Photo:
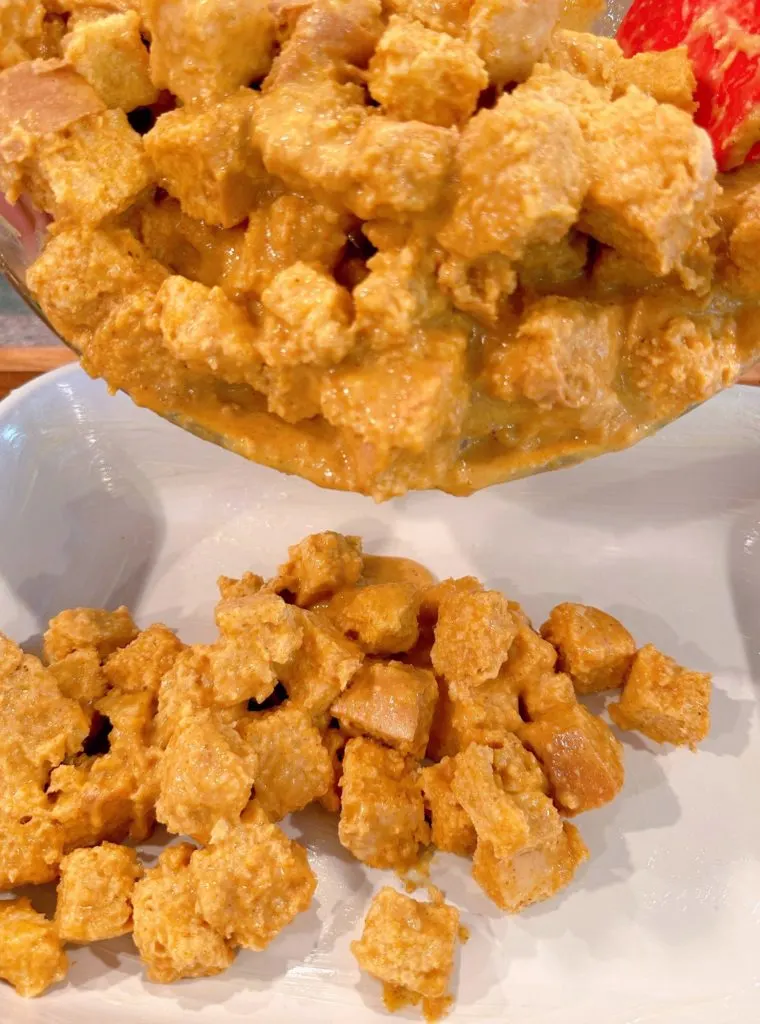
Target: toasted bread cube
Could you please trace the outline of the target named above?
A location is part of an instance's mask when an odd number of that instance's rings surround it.
[[[414,584],[389,582],[344,589],[331,599],[327,611],[333,622],[351,639],[357,641],[367,654],[392,654],[407,651],[417,642],[419,632],[418,623],[420,595]]]
[[[160,116],[154,127],[144,138],[146,152],[154,163],[160,184],[179,201],[182,209],[190,217],[228,229],[246,219],[267,179],[260,157],[250,141],[251,122],[256,95],[248,89],[229,98],[205,108],[183,107]]]
[[[474,577],[469,576],[458,578],[447,578],[440,582],[434,583],[424,590],[421,597],[420,622],[426,625],[435,625],[438,618],[441,604],[445,597],[454,594],[460,594],[482,592],[484,588],[481,582]]]
[[[329,753],[322,743],[320,734],[307,715],[299,709],[285,705],[272,711],[251,715],[239,724],[239,732],[256,765],[253,780],[256,799],[272,821],[280,820],[288,814],[301,809],[327,792],[333,780],[332,765]]]
[[[97,649],[93,646],[80,648],[51,663],[48,670],[55,679],[62,694],[67,697],[85,704],[92,703],[104,695],[109,684],[109,680],[103,670]]]
[[[49,664],[58,661],[77,650],[95,648],[100,658],[106,658],[116,650],[129,644],[136,638],[139,632],[126,607],[122,606],[112,612],[100,609],[78,608],[63,611],[50,620],[44,639],[44,654]]]
[[[561,0],[474,0],[470,13],[467,35],[468,40],[484,61],[490,81],[498,87],[527,79],[535,64],[543,55],[560,14]]]
[[[116,937],[132,931],[132,896],[135,883],[143,874],[135,849],[106,842],[93,848],[74,850],[62,860],[60,881],[58,885],[55,920],[61,940],[65,942],[88,943]]]
[[[452,784],[453,795],[472,821],[478,840],[484,839],[492,843],[499,857],[506,860],[519,850],[531,847],[530,823],[511,793],[507,793],[494,769],[494,752],[492,748],[472,743],[468,748],[455,756]]]
[[[602,806],[614,799],[622,787],[624,779],[622,747],[605,722],[593,715],[580,704],[557,704],[535,721],[526,725],[519,731],[519,737],[539,760],[550,782],[556,804],[565,815],[570,816]]]
[[[446,128],[461,125],[474,113],[479,94],[489,82],[484,63],[473,48],[466,43],[443,32],[433,31],[416,22],[393,14],[369,64],[368,88],[373,98],[380,103],[389,117],[399,121],[419,121]]]
[[[279,678],[285,687],[292,705],[315,717],[323,714],[345,689],[362,664],[363,654],[360,648],[345,636],[327,619],[304,610],[299,618],[303,629],[303,641],[292,659],[279,669]]]
[[[425,821],[423,800],[418,767],[415,761],[372,740],[358,737],[347,742],[343,759],[342,798],[339,832],[340,842],[358,859],[372,867],[398,869],[410,868],[417,859],[420,845],[429,842],[429,830]]]
[[[163,754],[159,767],[160,792],[156,805],[156,816],[172,833],[191,836],[201,842],[207,842],[214,826],[220,820],[237,821],[250,796],[255,774],[255,762],[245,744],[231,727],[218,723],[210,710],[199,710],[192,719],[180,725],[173,734]]]
[[[155,696],[150,690],[127,692],[112,689],[95,703],[95,709],[109,719],[112,727],[109,736],[110,750],[123,752],[137,758],[143,753],[149,744],[155,710]]]
[[[331,787],[319,798],[319,802],[325,810],[331,813],[339,813],[341,806],[341,793],[340,788],[343,770],[342,764],[347,737],[340,729],[329,727],[322,732],[322,741],[330,757],[332,773]]]
[[[697,105],[694,99],[697,83],[689,56],[685,45],[665,51],[642,52],[629,59],[622,59],[617,63],[614,80],[616,94],[622,94],[631,86],[635,86],[644,93],[653,97],[657,102],[671,104],[693,115]]]
[[[27,898],[0,901],[0,977],[10,983],[21,996],[28,997],[38,996],[49,987],[64,978],[68,969],[68,962],[54,923],[35,911]]]
[[[256,633],[231,637],[223,637],[209,649],[208,656],[210,676],[212,680],[215,701],[225,707],[232,707],[242,702],[252,700],[256,703],[262,703],[273,693],[278,681],[274,666]]]
[[[147,691],[157,695],[161,680],[185,647],[170,629],[159,623],[150,626],[139,634],[130,644],[116,651],[107,658],[103,671],[110,685],[123,692]]]
[[[342,588],[356,583],[362,573],[362,555],[361,540],[356,537],[346,536],[330,531],[312,535],[288,548],[289,560],[279,568],[275,584],[278,590],[288,590],[293,593],[297,604],[303,607],[328,598]]]
[[[438,686],[431,672],[395,661],[367,664],[357,672],[349,686],[331,707],[331,714],[339,720],[342,728],[352,734],[365,735],[381,741],[405,754],[421,759],[427,747],[430,729],[438,696]]]
[[[235,956],[233,948],[204,918],[198,908],[198,888],[189,864],[195,848],[189,844],[183,843],[163,850],[156,867],[147,871],[144,878],[136,884],[133,894],[133,938],[151,981],[169,983],[185,978],[204,977],[218,974],[230,966]]]
[[[441,601],[435,631],[435,641],[431,654],[436,673],[445,677],[452,689],[459,685],[475,686],[496,678],[507,658],[518,628],[506,597],[496,590],[448,595]]]
[[[548,899],[570,883],[577,869],[588,858],[588,851],[576,828],[568,823],[564,823],[559,841],[519,852],[509,860],[499,859],[489,841],[479,840],[473,860],[473,877],[494,903],[506,912],[515,913],[534,903]]]
[[[154,725],[154,742],[160,750],[165,748],[176,729],[192,719],[199,709],[210,709],[215,702],[209,658],[211,648],[200,645],[193,645],[181,652],[172,666],[161,681],[158,694],[158,705]]]
[[[454,795],[452,785],[456,763],[453,757],[445,757],[441,762],[422,768],[421,780],[426,807],[431,816],[431,838],[433,845],[443,852],[448,852],[462,856],[473,856],[476,844],[476,833],[470,817]]]
[[[546,794],[550,792],[547,778],[537,758],[523,744],[517,735],[509,732],[493,752],[493,767],[500,785],[507,793],[516,794],[536,791]]]
[[[490,746],[498,746],[515,730],[523,725],[519,706],[520,690],[508,675],[501,673],[496,678],[475,686],[458,684],[450,688],[443,680],[440,684],[440,695],[431,730],[428,756],[437,759],[445,755],[453,755],[467,747],[471,743],[478,743]]]
[[[559,670],[569,674],[578,693],[587,694],[621,687],[636,649],[634,638],[617,619],[594,607],[571,603],[564,603],[555,607],[541,629],[541,635],[557,649]]]
[[[141,17],[135,10],[129,10],[90,21],[78,21],[64,39],[63,50],[65,58],[92,86],[107,106],[129,112],[140,106],[147,106],[157,101],[158,91],[150,79],[148,53],[141,37]]]
[[[189,867],[198,891],[198,907],[204,919],[232,945],[254,950],[263,950],[296,916],[309,908],[316,886],[316,878],[309,864],[305,850],[269,821],[265,812],[254,801],[244,813],[241,822],[231,827],[224,824],[215,831],[210,846],[193,854]]]
[[[186,105],[198,100],[207,101],[222,97],[263,77],[271,65],[276,24],[265,0],[251,0],[243,5],[233,0],[145,0],[142,9],[151,37],[150,66],[153,82],[159,88],[169,89]]]
[[[398,987],[432,1000],[442,999],[446,995],[454,964],[454,954],[459,930],[459,914],[457,909],[443,902],[425,904],[385,886],[374,897],[367,914],[361,939],[352,943],[351,948],[360,966],[388,986]]]
[[[510,647],[507,661],[502,672],[521,687],[531,680],[554,671],[557,659],[557,652],[553,646],[528,625],[522,625],[518,630]]]
[[[28,884],[43,884],[54,880],[57,876],[64,847],[64,830],[58,823],[52,820],[43,806],[30,815],[30,807],[18,807],[24,817],[21,821],[18,813],[7,813],[5,808],[0,808],[0,891]],[[0,951],[0,963],[3,955]]]
[[[238,579],[222,575],[216,580],[221,600],[242,598],[252,596],[260,591],[264,584],[264,578],[247,570],[242,577]]]
[[[564,673],[546,673],[539,676],[533,677],[524,684],[520,694],[521,707],[526,718],[530,721],[534,721],[542,716],[551,708],[559,704],[571,705],[577,702],[576,693],[571,677]]]
[[[710,725],[709,707],[712,687],[711,674],[692,671],[684,668],[649,644],[636,653],[619,702],[610,705],[609,710],[612,721],[622,729],[639,731],[656,742],[689,746],[693,749],[708,736]]]

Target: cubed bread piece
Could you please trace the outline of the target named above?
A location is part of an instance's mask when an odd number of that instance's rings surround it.
[[[558,668],[572,677],[576,691],[582,695],[621,687],[630,666],[636,647],[633,637],[616,618],[594,607],[569,602],[557,605],[541,628],[541,635],[555,647],[558,653]]]
[[[431,839],[434,846],[444,852],[448,852],[462,856],[473,856],[476,844],[476,833],[470,817],[454,795],[452,785],[456,763],[455,758],[445,757],[439,763],[424,767],[421,773],[421,780],[425,803],[431,819]]]
[[[498,87],[527,79],[534,65],[543,55],[560,14],[561,0],[473,0],[466,37],[484,61],[490,81]]]
[[[697,84],[686,45],[665,51],[642,52],[627,60],[623,59],[618,62],[615,71],[614,84],[616,94],[622,94],[631,86],[635,86],[644,93],[650,95],[659,103],[670,103],[692,115],[697,106],[694,97]]]
[[[133,894],[133,938],[151,981],[169,983],[185,978],[204,977],[220,973],[230,966],[236,956],[232,947],[204,918],[198,908],[198,888],[190,863],[195,848],[191,844],[183,843],[163,850],[156,867],[147,871],[144,878],[136,884]]]
[[[273,55],[275,23],[265,0],[250,0],[244,4],[230,0],[144,0],[142,11],[151,37],[150,66],[152,79],[156,87],[170,89],[185,105],[197,100],[207,101],[219,98],[264,77],[270,67]]]
[[[309,908],[316,886],[316,878],[309,864],[305,850],[269,821],[263,809],[255,801],[245,810],[241,822],[231,827],[224,823],[217,828],[208,847],[193,854],[189,867],[198,892],[197,906],[204,919],[232,945],[254,950],[262,950],[299,914]]]
[[[523,725],[519,703],[520,689],[510,677],[502,672],[494,679],[475,685],[458,683],[453,687],[449,687],[444,679],[439,681],[440,695],[430,733],[428,756],[437,759],[445,755],[453,755],[474,742],[497,747],[515,730]]]
[[[517,289],[518,279],[511,260],[497,252],[470,259],[450,254],[440,265],[438,272],[439,285],[457,308],[488,323],[497,323],[504,312],[505,300]]]
[[[561,70],[582,78],[600,90],[600,94],[605,98],[610,98],[615,84],[619,66],[624,60],[622,50],[615,40],[585,32],[565,29],[559,29],[552,37],[550,45],[544,56],[545,61],[554,69]]]
[[[709,673],[701,673],[683,668],[649,643],[636,653],[619,702],[609,705],[610,718],[622,729],[639,731],[656,742],[694,747],[707,737],[710,727],[709,707],[713,680]]]
[[[297,604],[304,607],[328,598],[342,588],[356,583],[362,573],[362,550],[360,538],[342,535],[331,531],[325,531],[308,537],[288,549],[289,560],[280,566],[274,585],[278,591],[288,590],[293,593]]]
[[[102,667],[100,657],[95,647],[82,647],[51,663],[48,669],[56,681],[61,692],[65,696],[85,704],[94,702],[105,694],[109,681]]]
[[[103,671],[110,685],[123,692],[147,691],[157,695],[161,680],[184,648],[184,644],[163,624],[157,623],[140,632],[138,636],[126,646],[112,653],[106,660]]]
[[[304,711],[286,705],[272,711],[254,714],[241,721],[238,729],[255,762],[253,781],[256,799],[272,821],[280,820],[288,814],[303,808],[326,793],[331,784],[333,777],[330,755],[322,743],[320,734]]]
[[[68,962],[54,923],[35,911],[27,898],[0,901],[0,977],[10,983],[21,996],[28,997],[38,996],[49,987],[64,978],[68,969]]]
[[[556,804],[565,815],[570,816],[602,806],[616,797],[623,785],[624,775],[621,745],[605,722],[593,715],[581,704],[557,704],[535,721],[526,725],[519,731],[519,737],[539,760],[549,780]]]
[[[94,707],[101,715],[107,717],[111,725],[108,737],[111,750],[125,753],[138,760],[150,743],[154,715],[156,708],[155,695],[149,690],[139,690],[131,692],[123,692],[116,689],[111,689],[95,703]]]
[[[158,695],[158,703],[154,726],[154,742],[159,749],[164,749],[175,731],[181,726],[195,717],[196,711],[211,708],[215,702],[209,659],[210,647],[194,644],[181,652],[160,683]]]
[[[126,646],[136,638],[139,632],[126,607],[122,606],[112,612],[101,609],[77,608],[63,611],[50,620],[44,639],[44,655],[49,663],[58,661],[74,651],[94,647],[102,660],[117,650]]]
[[[380,116],[368,120],[358,131],[353,147],[352,173],[355,184],[344,200],[350,209],[363,219],[378,218],[407,219],[431,211],[441,200],[452,169],[457,137],[453,131],[417,122],[395,122]]]
[[[57,877],[60,861],[63,854],[65,837],[63,828],[55,821],[51,819],[47,808],[38,805],[30,815],[30,808],[25,801],[18,800],[19,806],[11,809],[15,814],[0,808],[0,890],[7,890],[18,886],[51,882]],[[0,759],[0,765],[6,772],[5,757]],[[3,781],[6,785],[11,780],[6,777]],[[0,950],[0,963],[2,963],[2,954]],[[35,800],[35,805],[43,802]]]
[[[352,943],[351,948],[361,968],[380,980],[386,989],[399,989],[427,1000],[440,1000],[445,998],[453,969],[455,949],[459,931],[459,911],[441,899],[430,903],[423,903],[385,886],[376,893],[368,910],[361,939]]]
[[[520,285],[526,291],[535,295],[549,295],[564,291],[574,284],[582,282],[589,263],[590,245],[588,237],[572,228],[569,233],[557,242],[533,246],[525,252],[516,269]]]
[[[387,654],[400,653],[408,650],[417,642],[419,629],[417,620],[420,602],[419,590],[412,584],[388,582],[344,589],[332,598],[326,610],[331,619],[347,637],[358,642],[367,654]]]
[[[339,719],[342,728],[352,734],[364,735],[381,741],[405,754],[421,759],[425,753],[438,694],[438,686],[432,673],[397,661],[371,663],[358,670],[349,686],[331,707],[331,714]]]
[[[420,845],[429,841],[429,830],[425,820],[423,800],[417,762],[370,739],[356,738],[347,743],[343,759],[342,798],[339,832],[340,842],[358,859],[372,867],[398,869],[407,869],[417,861]]]
[[[308,364],[327,366],[341,362],[354,345],[354,335],[351,329],[352,310],[350,293],[336,282],[332,276],[305,263],[297,262],[277,274],[260,296],[264,311],[263,328],[258,343],[258,349],[267,365],[275,367]]]
[[[156,816],[172,833],[191,836],[201,842],[207,842],[214,826],[220,820],[236,821],[249,800],[255,776],[255,760],[234,729],[217,722],[209,710],[198,710],[192,720],[183,723],[175,730],[162,756],[158,774],[160,790],[156,806]]]
[[[520,695],[521,708],[524,715],[530,722],[539,718],[552,707],[559,704],[571,705],[577,702],[576,691],[571,678],[565,673],[548,672],[541,675],[532,677],[526,681],[521,690]]]
[[[665,276],[682,264],[684,256],[698,241],[713,230],[704,216],[712,207],[716,194],[716,167],[709,135],[694,124],[687,113],[667,104],[661,104],[632,87],[624,96],[600,110],[597,116],[588,122],[587,135],[590,145],[591,186],[586,197],[580,227],[598,240],[637,260],[658,276]]]
[[[57,890],[57,900],[55,920],[61,940],[65,942],[90,943],[120,936],[132,931],[132,898],[135,882],[144,874],[134,848],[107,843],[88,849],[76,849],[61,861],[61,875]]]
[[[135,10],[128,10],[89,21],[78,21],[64,38],[63,49],[65,58],[92,86],[108,107],[131,111],[137,107],[150,105],[156,101],[159,92],[150,79],[148,53],[141,37],[141,17]]]
[[[217,580],[217,587],[219,591],[221,600],[242,598],[252,596],[260,591],[264,584],[264,578],[247,570],[240,578],[228,577],[224,575],[219,576]]]
[[[331,784],[326,793],[319,798],[319,802],[326,811],[336,814],[340,812],[341,804],[341,792],[340,788],[343,770],[342,764],[345,746],[347,739],[346,735],[338,728],[328,727],[322,731],[322,741],[330,757],[332,773],[332,779]]]
[[[557,25],[559,29],[568,29],[581,32],[587,32],[598,17],[604,13],[607,5],[605,0],[563,0],[562,7]]]
[[[290,703],[314,717],[323,714],[346,687],[362,664],[363,654],[360,648],[345,636],[329,621],[323,617],[304,610],[300,618],[303,631],[303,640],[293,658],[278,670],[278,676],[288,692]]]
[[[528,819],[511,794],[507,793],[494,769],[494,752],[492,748],[476,744],[472,744],[454,757],[454,770],[452,784],[453,794],[472,822],[479,841],[486,840],[492,844],[500,858],[507,859],[519,850],[531,847],[532,840]]]
[[[256,95],[249,90],[242,90],[230,98],[201,108],[193,106],[176,109],[160,116],[154,127],[144,138],[145,148],[155,167],[160,184],[179,201],[182,209],[189,216],[227,229],[245,220],[268,179],[259,155],[251,141],[251,124]]]
[[[251,700],[258,704],[263,703],[273,692],[278,682],[276,667],[257,633],[251,633],[230,637],[223,637],[208,649],[209,670],[215,701],[226,708]]]
[[[528,625],[520,625],[511,645],[506,663],[503,668],[503,674],[513,680],[516,685],[522,687],[529,681],[554,671],[557,658],[557,653],[553,646]]]
[[[401,121],[419,121],[446,128],[464,124],[474,112],[479,94],[489,84],[483,61],[472,46],[443,32],[432,31],[416,21],[392,15],[370,62],[368,84],[370,93],[391,119]]]
[[[446,32],[455,37],[463,35],[471,4],[466,0],[388,0],[387,9],[406,18],[416,20],[425,26],[438,32]]]
[[[421,593],[420,622],[425,625],[434,625],[437,621],[441,604],[446,597],[452,594],[461,594],[482,592],[484,588],[481,582],[474,577],[469,576],[458,578],[447,578],[439,582],[433,583]]]
[[[590,179],[585,142],[577,120],[569,109],[553,96],[520,91],[502,97],[493,109],[480,111],[464,128],[457,151],[459,187],[453,210],[437,237],[446,250],[469,259],[496,253],[517,261],[531,246],[558,242],[576,222]]]
[[[493,751],[493,768],[500,785],[507,793],[516,794],[537,791],[545,794],[549,794],[549,782],[537,758],[523,744],[517,735],[509,733]]]
[[[474,686],[496,678],[507,658],[518,628],[506,597],[497,591],[449,593],[441,600],[435,630],[435,641],[431,654],[436,673],[445,677],[453,690],[457,685]]]
[[[496,905],[508,913],[516,913],[534,903],[548,899],[570,883],[577,869],[588,858],[588,851],[575,826],[565,822],[561,836],[557,842],[520,852],[508,860],[499,859],[489,841],[479,841],[473,859],[473,878]]]
[[[38,55],[35,51],[42,37],[44,20],[46,11],[40,0],[15,0],[15,2],[3,4],[0,8],[0,69],[10,67]]]

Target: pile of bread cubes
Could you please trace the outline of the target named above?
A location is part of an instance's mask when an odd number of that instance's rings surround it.
[[[498,906],[511,914],[566,887],[588,851],[569,819],[615,799],[624,783],[622,745],[608,725],[577,698],[605,690],[622,691],[608,713],[621,729],[637,729],[655,741],[695,746],[709,731],[710,676],[686,670],[650,645],[640,649],[620,622],[596,608],[567,603],[556,607],[536,632],[520,606],[471,577],[438,581],[413,561],[363,555],[360,539],[326,531],[295,544],[274,578],[220,578],[216,642],[186,646],[163,624],[139,631],[127,610],[72,609],[55,616],[45,634],[42,662],[0,634],[0,890],[58,881],[54,920],[39,914],[25,897],[0,900],[0,975],[25,996],[37,995],[67,973],[64,945],[90,943],[130,932],[152,982],[213,975],[230,966],[238,949],[263,950],[311,901],[317,882],[305,850],[276,823],[315,801],[336,818],[340,843],[365,865],[407,873],[430,847],[466,857],[475,880]],[[386,887],[375,896],[354,951],[360,965],[384,983],[389,1007],[422,1000],[429,1018],[444,1012],[459,928],[459,914],[434,889],[428,902]],[[154,867],[144,868],[135,845],[149,838],[157,821],[184,841],[165,847]]]

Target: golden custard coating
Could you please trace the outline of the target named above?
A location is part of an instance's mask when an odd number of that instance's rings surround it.
[[[752,255],[760,172],[753,167],[718,177],[708,136],[693,123],[695,80],[684,48],[625,59],[617,43],[586,32],[601,6],[596,0],[320,0],[301,2],[178,0],[92,7],[77,0],[57,0],[51,15],[37,0],[25,0],[0,13],[0,188],[12,200],[25,193],[55,219],[45,248],[27,280],[51,323],[81,354],[85,368],[143,404],[250,458],[326,485],[387,498],[431,486],[459,493],[629,444],[729,384],[760,349],[760,287]]]

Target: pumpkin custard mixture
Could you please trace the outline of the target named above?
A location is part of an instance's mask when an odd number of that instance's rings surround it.
[[[386,497],[432,486],[460,494],[534,470],[628,445],[730,383],[760,351],[760,287],[755,250],[760,227],[760,168],[749,166],[718,175],[711,138],[694,122],[696,82],[687,45],[624,56],[619,43],[576,30],[601,3],[550,0],[16,0],[0,10],[0,190],[12,201],[24,196],[52,217],[45,248],[27,280],[48,320],[80,353],[84,367],[144,405],[257,461],[329,486]]]
[[[519,605],[470,577],[438,581],[415,561],[364,555],[360,539],[326,531],[290,547],[288,559],[269,581],[247,571],[239,580],[221,576],[215,615],[219,638],[207,645],[185,645],[162,623],[139,630],[128,611],[79,608],[63,611],[48,624],[41,661],[0,633],[0,890],[55,882],[58,896],[53,920],[38,912],[26,896],[0,899],[0,975],[23,996],[36,996],[67,975],[66,945],[81,945],[131,933],[149,980],[162,983],[219,974],[232,964],[239,950],[261,951],[311,903],[317,883],[306,851],[277,824],[312,803],[334,818],[341,846],[366,866],[400,873],[406,891],[384,885],[375,893],[353,952],[360,967],[382,983],[388,1009],[420,1003],[428,1020],[446,1013],[457,944],[467,938],[458,911],[435,886],[435,851],[457,855],[495,906],[511,915],[568,887],[589,854],[574,820],[618,797],[624,782],[623,745],[603,717],[588,710],[582,698],[613,691],[608,713],[619,730],[637,730],[654,742],[695,746],[708,735],[711,676],[683,668],[650,644],[639,647],[623,624],[599,609],[575,603],[560,603],[536,631]],[[180,840],[164,846],[157,863],[145,864],[139,848],[158,822]],[[427,878],[428,900],[413,898],[413,870]]]

